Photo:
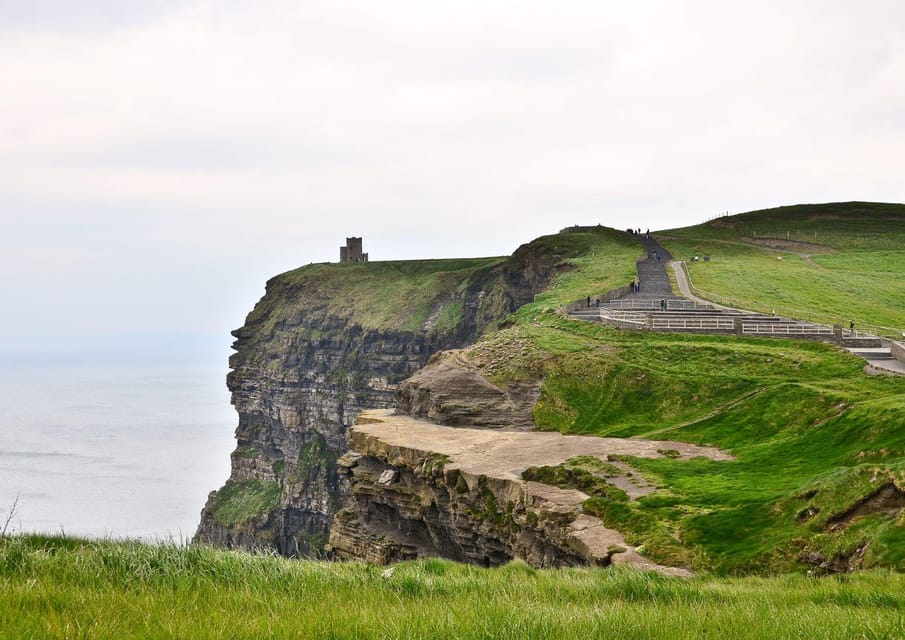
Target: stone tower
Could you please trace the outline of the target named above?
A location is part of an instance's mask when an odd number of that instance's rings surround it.
[[[368,262],[368,254],[362,252],[362,237],[350,237],[346,239],[346,246],[340,247],[340,263],[345,263]]]

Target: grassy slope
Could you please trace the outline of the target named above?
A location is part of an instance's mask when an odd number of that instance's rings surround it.
[[[0,638],[116,638],[510,638],[514,639],[657,638],[896,638],[905,634],[905,575],[881,572],[819,580],[798,576],[768,578],[676,580],[632,571],[579,570],[537,571],[517,562],[494,571],[436,560],[400,564],[385,578],[381,567],[296,561],[192,547],[185,548],[35,537],[0,540]]]
[[[272,327],[300,311],[284,302],[295,299],[304,300],[309,314],[314,308],[324,316],[345,320],[371,330],[397,329],[416,332],[438,306],[452,306],[449,301],[459,286],[478,270],[491,268],[503,262],[504,258],[479,258],[411,261],[391,261],[345,264],[312,264],[278,276],[268,282],[268,292],[276,294],[263,298],[248,317],[247,324],[261,322]],[[445,313],[457,315],[452,308]]]
[[[589,295],[593,296],[626,285],[636,277],[635,261],[643,255],[643,250],[633,237],[625,233],[602,227],[580,227],[575,230],[540,238],[531,244],[540,243],[544,250],[567,257],[567,262],[575,269],[559,276],[546,291],[536,296],[535,305],[530,305],[531,309],[551,309],[584,298]]]
[[[905,260],[905,205],[852,202],[821,205],[801,205],[748,213],[718,219],[702,225],[659,232],[656,237],[679,259],[685,259],[696,287],[707,293],[706,297],[765,312],[775,309],[777,313],[847,326],[851,320],[861,327],[876,326],[897,337],[905,327]],[[691,262],[693,255],[710,255],[710,262]]]
[[[478,345],[471,356],[480,363],[484,356],[507,352],[506,344],[519,344],[519,355],[488,373],[499,383],[531,376],[544,376],[541,397],[533,412],[538,426],[563,432],[615,436],[639,436],[720,446],[738,457],[734,462],[639,460],[630,461],[661,489],[638,502],[617,506],[603,518],[659,560],[720,572],[768,572],[801,569],[796,560],[805,548],[831,556],[848,553],[870,541],[864,564],[905,568],[905,522],[873,516],[844,532],[827,533],[827,522],[891,479],[905,489],[905,378],[864,375],[863,361],[831,346],[817,343],[728,337],[622,332],[596,325],[566,320],[554,314],[522,312],[523,321]],[[815,517],[800,523],[796,515],[810,507],[819,511]],[[805,497],[813,486],[820,488],[814,496]]]

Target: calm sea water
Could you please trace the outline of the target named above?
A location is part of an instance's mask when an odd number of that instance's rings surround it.
[[[152,353],[144,355],[85,351],[61,355],[28,353],[0,354],[0,528],[6,519],[18,494],[18,505],[8,527],[17,532],[49,532],[94,537],[141,538],[146,540],[181,539],[192,537],[208,492],[221,486],[228,475],[236,419],[225,386],[226,348],[219,363],[210,358],[171,358]]]

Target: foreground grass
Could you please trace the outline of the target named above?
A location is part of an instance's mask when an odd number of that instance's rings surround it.
[[[799,576],[734,579],[700,578],[685,580],[626,570],[578,569],[539,571],[517,562],[498,569],[484,569],[435,560],[398,564],[387,577],[382,568],[363,565],[291,561],[280,558],[219,551],[201,547],[151,546],[128,542],[89,542],[65,538],[23,537],[0,540],[0,638],[458,638],[568,639],[600,637],[613,638],[901,638],[905,632],[905,575],[884,572],[820,579]]]
[[[749,213],[723,218],[698,226],[665,231],[656,235],[676,258],[685,260],[695,285],[705,297],[744,308],[846,326],[853,320],[859,327],[875,329],[898,339],[905,325],[905,252],[905,205],[852,202],[821,205],[803,205]],[[709,261],[691,261],[694,255],[710,257]]]

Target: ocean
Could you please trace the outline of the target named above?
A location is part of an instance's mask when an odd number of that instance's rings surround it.
[[[84,349],[62,352],[20,350],[0,353],[0,528],[10,515],[8,533],[39,532],[101,538],[136,538],[148,541],[187,540],[194,534],[208,492],[221,486],[228,475],[236,418],[225,383],[228,346],[215,351],[190,349],[180,354],[152,349],[148,352],[140,348]]]

